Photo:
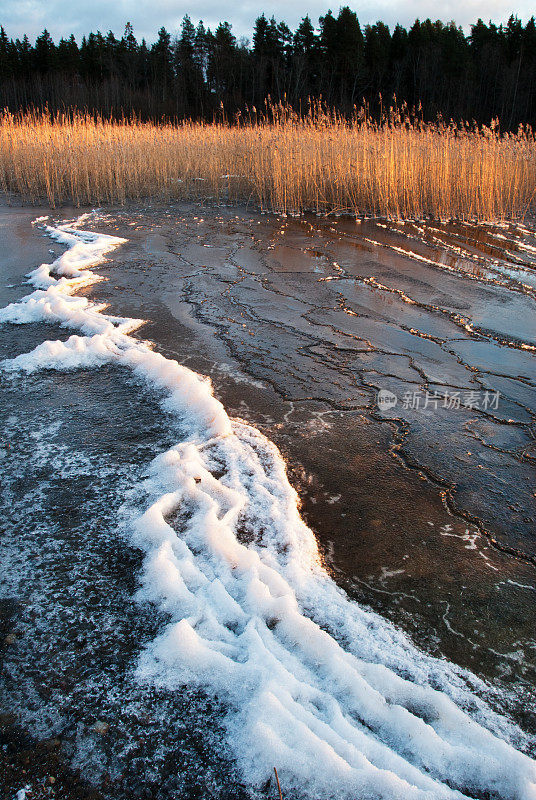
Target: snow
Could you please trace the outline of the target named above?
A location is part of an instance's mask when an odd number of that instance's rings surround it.
[[[197,685],[214,694],[227,709],[224,725],[245,781],[260,787],[269,777],[275,764],[285,791],[308,797],[425,800],[485,796],[517,800],[536,800],[536,764],[512,745],[524,741],[520,731],[489,709],[480,698],[488,688],[476,678],[442,661],[423,655],[398,629],[350,600],[323,570],[313,533],[300,517],[298,496],[287,480],[284,461],[273,443],[243,421],[230,419],[206,378],[163,356],[130,334],[142,321],[107,316],[105,307],[73,294],[79,287],[100,279],[91,269],[126,240],[78,229],[90,219],[86,214],[75,223],[45,228],[47,234],[70,248],[50,265],[43,264],[28,277],[35,291],[0,311],[0,321],[21,324],[34,321],[54,322],[82,332],[63,341],[46,341],[28,353],[1,363],[5,371],[67,370],[119,363],[164,394],[163,407],[181,418],[186,439],[153,460],[138,494],[149,498],[145,512],[132,518],[132,541],[146,553],[139,601],[156,603],[172,620],[139,657],[138,680],[174,689]]]

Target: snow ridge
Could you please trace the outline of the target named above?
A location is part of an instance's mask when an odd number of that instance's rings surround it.
[[[386,620],[352,602],[324,571],[313,534],[300,517],[298,496],[287,480],[284,461],[273,443],[243,421],[230,419],[206,378],[156,352],[131,334],[143,321],[109,316],[103,307],[75,294],[77,289],[101,279],[89,270],[127,240],[78,229],[92,217],[85,214],[73,223],[43,226],[48,235],[70,248],[52,263],[41,265],[28,276],[34,292],[0,310],[0,323],[54,322],[83,333],[62,341],[45,341],[30,352],[1,363],[4,371],[70,370],[116,362],[164,393],[163,408],[180,416],[186,439],[152,461],[141,491],[149,500],[145,511],[131,520],[133,542],[146,552],[139,599],[157,604],[172,620],[139,657],[138,679],[171,688],[198,685],[213,693],[227,706],[226,729],[244,780],[253,788],[263,785],[275,764],[286,791],[302,798],[334,797],[344,800],[448,800],[486,797],[513,800],[536,800],[536,763],[514,748],[524,741],[523,734],[479,699],[488,689],[482,681],[446,662],[426,656]]]

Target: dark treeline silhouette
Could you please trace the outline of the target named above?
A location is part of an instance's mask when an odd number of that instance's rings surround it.
[[[251,47],[246,40],[237,41],[228,22],[221,23],[213,33],[201,23],[195,27],[187,15],[176,37],[161,27],[155,44],[139,43],[129,22],[120,40],[111,33],[90,33],[79,45],[72,35],[56,44],[45,29],[33,46],[26,36],[13,40],[0,28],[0,106],[12,111],[47,108],[52,112],[72,107],[108,115],[137,115],[143,119],[174,118],[212,118],[224,109],[228,118],[247,109],[262,110],[265,99],[285,100],[298,110],[307,108],[308,98],[318,98],[345,114],[366,102],[374,115],[393,103],[393,96],[429,119],[442,117],[487,122],[498,116],[503,128],[514,128],[521,122],[534,124],[536,117],[536,24],[533,17],[525,26],[514,15],[501,27],[478,19],[467,37],[456,24],[417,20],[409,30],[399,25],[391,31],[382,21],[362,28],[355,13],[346,6],[335,15],[329,10],[319,21],[318,31],[307,16],[293,33],[285,23],[263,15],[256,19]]]

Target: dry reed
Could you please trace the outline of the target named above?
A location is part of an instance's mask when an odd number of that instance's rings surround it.
[[[18,194],[31,203],[46,200],[53,206],[69,201],[79,205],[123,202],[129,199],[196,199],[235,203],[250,202],[263,209],[284,213],[298,213],[308,210],[323,213],[371,214],[394,218],[423,218],[491,220],[522,217],[533,204],[536,193],[536,147],[532,129],[520,127],[517,134],[501,134],[496,123],[489,127],[422,122],[394,110],[378,124],[358,113],[351,121],[317,107],[304,118],[279,105],[262,118],[255,114],[246,121],[203,123],[153,124],[135,120],[112,121],[76,112],[59,115],[0,113],[0,191]]]

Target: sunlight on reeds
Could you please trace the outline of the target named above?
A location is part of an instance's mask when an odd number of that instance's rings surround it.
[[[478,127],[465,124],[424,123],[393,109],[379,124],[359,112],[350,121],[317,106],[302,118],[283,106],[270,107],[263,117],[254,112],[245,120],[156,124],[135,120],[112,121],[77,112],[59,115],[0,113],[0,191],[14,193],[31,202],[90,204],[121,203],[129,199],[197,199],[231,203],[249,203],[260,208],[281,213],[298,213],[308,210],[323,213],[371,214],[395,218],[454,218],[488,220],[522,217],[532,206],[536,192],[535,140],[531,128],[520,128],[517,134],[501,134],[497,125]]]

